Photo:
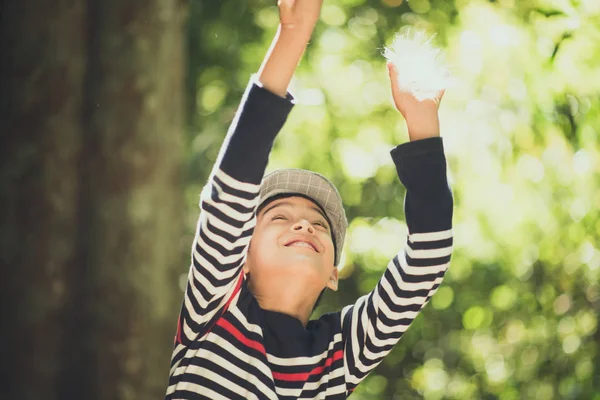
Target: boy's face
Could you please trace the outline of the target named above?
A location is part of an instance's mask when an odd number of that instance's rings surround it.
[[[333,245],[331,228],[321,209],[314,203],[306,198],[295,196],[274,200],[261,209],[257,217],[257,223],[251,240],[244,271],[251,274],[252,286],[269,287],[265,283],[270,280],[289,283],[307,285],[307,290],[320,292],[325,286],[337,291],[338,270],[334,265],[335,250]]]

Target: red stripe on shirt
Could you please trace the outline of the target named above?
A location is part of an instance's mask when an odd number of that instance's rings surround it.
[[[307,381],[311,375],[317,375],[322,374],[325,368],[330,367],[332,363],[343,358],[343,350],[338,350],[331,356],[327,358],[325,364],[321,366],[315,367],[312,371],[303,373],[289,373],[273,372],[273,378],[277,380],[292,381]]]
[[[232,294],[224,306],[221,312],[221,317],[218,318],[220,318],[225,314],[234,298],[240,290],[245,274],[244,276],[243,271],[240,275]],[[206,331],[205,335],[208,335],[214,326],[214,324]]]
[[[234,326],[228,321],[221,317],[216,324],[224,329],[235,337],[235,338],[248,347],[259,351],[264,354],[266,353],[264,346],[259,342],[248,338]]]
[[[181,314],[178,318],[177,325],[177,330],[175,338],[175,342],[181,344],[182,344],[181,335],[182,328],[181,323]]]
[[[227,311],[233,299],[240,290],[242,283],[244,279],[244,274],[242,273],[244,272],[240,273],[239,277],[233,292],[232,294],[225,305],[222,314],[223,314]]]

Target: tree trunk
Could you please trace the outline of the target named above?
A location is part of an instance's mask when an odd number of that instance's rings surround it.
[[[34,1],[2,2],[2,84],[0,150],[0,260],[3,271],[2,288],[2,370],[0,398],[40,399],[69,398],[100,399],[160,398],[164,394],[177,312],[182,298],[176,283],[182,257],[180,244],[182,208],[180,179],[183,83],[184,8],[178,1]]]

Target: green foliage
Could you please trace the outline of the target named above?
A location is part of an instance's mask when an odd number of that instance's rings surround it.
[[[396,33],[409,27],[437,34],[436,41],[444,50],[458,84],[447,91],[439,112],[455,198],[455,254],[444,284],[399,344],[353,395],[354,399],[467,398],[554,398],[593,399],[600,390],[600,333],[597,314],[600,309],[600,147],[597,140],[600,123],[600,80],[594,78],[600,58],[600,6],[596,0],[519,2],[512,0],[485,1],[401,0],[327,0],[312,42],[299,68],[292,87],[298,103],[275,146],[269,168],[294,167],[313,169],[330,177],[340,188],[350,221],[340,292],[326,295],[319,313],[341,308],[373,288],[388,260],[401,248],[406,228],[402,215],[403,189],[398,182],[388,152],[396,144],[408,140],[402,117],[392,108],[381,49]],[[189,117],[189,231],[193,231],[200,185],[205,181],[247,81],[258,68],[278,23],[275,2],[225,0],[217,2],[191,2],[188,91]]]

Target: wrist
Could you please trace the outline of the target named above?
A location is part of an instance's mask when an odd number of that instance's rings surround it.
[[[427,116],[422,116],[418,118],[412,119],[406,119],[409,136],[411,141],[420,140],[440,136],[440,126],[439,119],[437,113],[433,115]]]
[[[286,43],[298,46],[301,46],[303,50],[309,42],[312,35],[314,26],[308,26],[289,24],[279,24],[277,39]]]

